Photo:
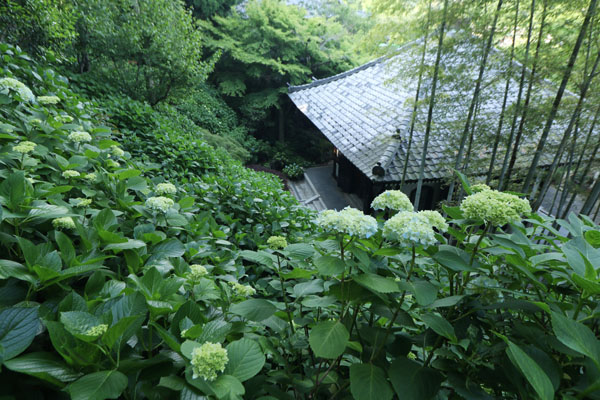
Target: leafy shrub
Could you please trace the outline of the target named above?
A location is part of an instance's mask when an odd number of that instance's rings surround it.
[[[181,2],[168,0],[141,0],[133,2],[126,0],[114,0],[109,2],[98,0],[76,2],[79,19],[77,25],[77,40],[75,47],[80,72],[91,72],[110,82],[132,98],[144,100],[154,105],[205,78],[212,69],[218,55],[213,60],[202,61],[202,42],[200,33],[196,28],[194,20]]]
[[[597,379],[600,369],[598,318],[600,227],[586,217],[559,220],[528,214],[527,202],[491,192],[483,196],[502,203],[493,208],[479,197],[471,197],[464,207],[446,207],[447,220],[438,213],[402,210],[386,221],[363,215],[359,210],[329,211],[319,216],[320,230],[310,223],[312,215],[279,190],[280,182],[214,154],[216,172],[190,177],[186,185],[153,169],[151,179],[144,176],[130,153],[122,151],[103,109],[71,92],[66,80],[45,67],[31,63],[17,49],[1,44],[2,73],[28,85],[35,95],[58,96],[59,102],[25,101],[10,89],[0,89],[0,247],[0,359],[2,366],[0,393],[10,397],[133,398],[170,399],[204,397],[221,399],[288,398],[332,399],[453,398],[599,398]],[[380,205],[389,213],[398,207],[383,198]],[[176,149],[180,158],[186,149]]]
[[[294,163],[286,165],[283,169],[283,171],[290,179],[295,180],[299,179],[304,176],[304,169],[299,165]]]

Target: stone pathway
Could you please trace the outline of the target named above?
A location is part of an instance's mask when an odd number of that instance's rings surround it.
[[[362,209],[362,203],[356,195],[345,193],[341,191],[331,173],[332,169],[331,163],[326,165],[309,168],[305,170],[305,176],[302,180],[294,181],[289,181],[288,184],[292,193],[301,203],[318,211],[326,209],[333,209],[340,210],[347,206]]]

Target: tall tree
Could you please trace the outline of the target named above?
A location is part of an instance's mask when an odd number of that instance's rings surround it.
[[[496,131],[489,167],[486,180],[486,184],[489,184],[492,179],[498,147],[500,140],[502,131],[510,85],[512,79],[512,75],[514,60],[515,47],[518,24],[519,10],[520,0],[516,0],[515,15],[513,27],[513,31],[509,61],[506,73],[506,81],[501,110],[498,125]]]
[[[595,12],[597,4],[597,0],[591,0],[581,27],[575,44],[563,75],[561,83],[558,91],[553,102],[551,110],[549,114],[541,136],[536,149],[535,153],[524,182],[522,192],[527,193],[530,191],[537,169],[538,164],[543,152],[551,128],[555,118],[568,82],[570,77],[582,43],[591,19]]]
[[[425,59],[427,48],[427,44],[431,19],[431,14],[432,0],[429,0],[427,15],[427,19],[425,27],[425,34],[423,40],[423,48],[421,56],[418,79],[417,86],[413,108],[411,118],[411,123],[409,133],[409,139],[405,156],[401,181],[400,188],[404,187],[407,172],[409,159],[412,145],[418,107],[419,107],[419,101],[422,83]]]
[[[424,175],[424,169],[426,161],[427,149],[431,130],[431,126],[435,101],[436,87],[437,87],[439,71],[444,37],[447,20],[447,16],[448,0],[444,0],[442,21],[440,29],[437,51],[432,83],[432,87],[430,96],[427,120],[420,166],[419,175],[414,203],[415,210],[418,210]]]
[[[596,71],[600,63],[600,50],[597,55],[591,72],[585,79],[577,104],[567,127],[559,145],[557,155],[554,159],[548,172],[548,176],[541,190],[539,195],[534,203],[533,210],[537,209],[541,203],[549,186],[550,186],[552,180],[551,178],[559,164],[559,161],[564,151],[572,130],[576,122],[579,119],[581,111],[588,89],[592,80],[596,75]]]
[[[497,22],[503,2],[503,0],[498,0],[498,2],[493,21],[489,36],[488,37],[485,50],[479,67],[479,71],[475,86],[474,94],[473,94],[469,108],[467,118],[464,129],[462,134],[458,152],[455,162],[454,169],[459,170],[463,160],[462,161],[465,146],[469,131],[470,126],[474,112],[479,96],[489,53],[491,49]],[[452,200],[455,185],[455,181],[456,180],[452,179],[449,189],[447,201],[449,202]]]
[[[507,173],[508,177],[512,176],[512,172],[515,164],[524,129],[525,123],[527,119],[533,86],[533,83],[536,77],[536,72],[538,65],[540,47],[543,40],[544,29],[547,12],[547,5],[548,1],[544,0],[541,21],[531,73],[528,81],[528,85],[527,89],[521,117],[512,152],[511,158],[508,166]],[[532,29],[531,23],[529,29]],[[533,9],[532,11],[532,18],[533,16]]]
[[[535,9],[535,0],[532,0],[530,14],[524,62],[522,63],[522,67],[517,98],[515,106],[509,137],[507,141],[506,149],[499,181],[498,188],[501,191],[506,185],[506,181],[510,178],[509,165],[509,160],[514,137],[517,119],[520,113],[522,93],[523,91],[526,73],[533,25]]]

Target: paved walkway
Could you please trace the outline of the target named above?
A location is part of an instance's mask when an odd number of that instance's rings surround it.
[[[347,206],[363,209],[360,199],[355,195],[342,192],[332,175],[332,164],[325,165],[309,168],[305,170],[305,178],[298,181],[290,181],[289,184],[291,190],[295,197],[302,203],[318,211],[325,209],[333,209],[340,210]]]

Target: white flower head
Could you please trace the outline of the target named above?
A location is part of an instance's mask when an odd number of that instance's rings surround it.
[[[90,142],[92,139],[91,135],[87,132],[83,131],[73,131],[68,135],[68,139],[76,143],[85,142]]]
[[[398,211],[410,211],[414,208],[408,197],[404,193],[399,190],[387,190],[376,197],[371,204],[371,207],[376,210],[383,210],[388,209]]]
[[[26,85],[19,81],[13,78],[6,77],[4,78],[0,78],[0,90],[4,90],[8,89],[17,93],[21,100],[28,102],[35,100],[35,97],[33,93]]]
[[[194,282],[198,282],[202,278],[208,275],[208,270],[202,265],[197,264],[194,264],[190,265],[190,271],[187,275],[188,279]]]
[[[243,285],[238,282],[234,281],[229,281],[228,284],[233,287],[232,288],[234,292],[237,296],[245,297],[249,297],[255,294],[256,290],[252,287],[248,285]]]
[[[176,194],[177,190],[176,186],[170,183],[160,183],[156,185],[154,192],[159,195],[171,194]]]
[[[194,348],[191,355],[191,360],[193,379],[200,377],[208,381],[214,381],[217,377],[217,372],[223,372],[229,360],[227,354],[227,350],[222,347],[220,343],[205,342],[202,346]]]
[[[406,246],[418,245],[429,246],[436,243],[435,233],[434,228],[443,231],[447,230],[448,226],[443,217],[437,211],[422,211],[417,213],[412,211],[401,211],[384,223],[383,236],[390,240]]]
[[[68,115],[59,115],[54,117],[55,121],[64,124],[68,123],[73,122],[74,118]]]
[[[84,176],[83,175],[83,179],[89,182],[92,182],[96,180],[97,179],[97,175],[94,173],[89,173]]]
[[[22,141],[17,145],[13,146],[13,150],[19,153],[25,154],[33,151],[37,145],[34,143],[30,141]]]
[[[62,217],[54,219],[53,218],[52,225],[57,229],[61,229],[59,228],[66,229],[73,229],[76,227],[74,222],[72,218],[70,217]]]
[[[38,102],[45,105],[51,105],[56,104],[60,102],[60,98],[56,96],[38,96],[37,99]]]
[[[500,192],[495,190],[484,190],[466,197],[462,202],[460,207],[465,217],[471,219],[480,219],[495,226],[499,226],[518,221],[522,214],[531,213],[531,207],[528,200],[520,198],[512,194]]]
[[[100,336],[104,334],[108,329],[108,325],[106,324],[99,324],[99,325],[89,328],[85,333],[86,336]]]
[[[321,226],[324,230],[329,231],[346,234],[360,238],[368,238],[376,233],[378,229],[377,221],[373,217],[365,215],[362,211],[349,207],[345,207],[342,211],[326,210],[320,213],[317,218],[316,223]]]
[[[156,197],[151,197],[146,200],[145,204],[147,208],[157,211],[166,212],[174,205],[174,201],[169,198],[161,196]]]
[[[86,198],[74,198],[73,201],[75,202],[75,206],[78,207],[87,207],[92,204],[92,199]]]
[[[120,157],[124,156],[125,152],[119,147],[115,145],[114,145],[110,147],[111,153],[111,154],[116,157]]]
[[[73,170],[66,170],[61,174],[66,178],[70,178],[79,177],[80,175],[81,174],[77,171]]]

